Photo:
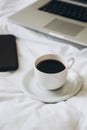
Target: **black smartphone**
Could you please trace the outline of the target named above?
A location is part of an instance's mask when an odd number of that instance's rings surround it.
[[[18,68],[18,59],[17,50],[16,41],[16,37],[12,35],[8,34],[9,35],[0,35],[0,72],[3,72],[17,70]]]

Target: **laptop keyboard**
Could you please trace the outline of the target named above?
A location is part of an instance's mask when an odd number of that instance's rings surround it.
[[[67,18],[69,18],[83,22],[87,22],[87,7],[80,6],[73,4],[65,2],[63,1],[53,0],[51,1],[45,5],[39,8],[39,10],[44,11],[58,15],[63,16]]]

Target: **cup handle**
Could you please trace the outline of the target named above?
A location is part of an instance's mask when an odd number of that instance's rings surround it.
[[[70,69],[74,63],[75,61],[73,57],[72,56],[69,60],[68,58],[68,64],[69,62],[68,68]]]

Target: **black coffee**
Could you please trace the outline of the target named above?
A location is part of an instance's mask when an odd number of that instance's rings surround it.
[[[52,59],[50,59],[42,61],[37,64],[37,69],[43,72],[48,73],[55,73],[63,71],[65,69],[65,65],[64,67],[63,63],[60,62],[60,61]]]

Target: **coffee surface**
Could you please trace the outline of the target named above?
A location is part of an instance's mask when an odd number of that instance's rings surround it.
[[[65,65],[64,67],[63,63],[60,62],[60,61],[52,59],[47,59],[49,60],[44,60],[38,63],[37,65],[37,69],[43,72],[48,73],[55,73],[63,71],[65,69]]]

